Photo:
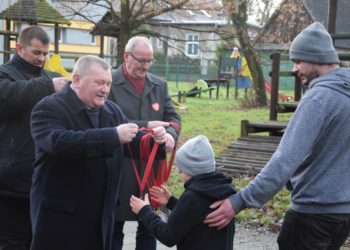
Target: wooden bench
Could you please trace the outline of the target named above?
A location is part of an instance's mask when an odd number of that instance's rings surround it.
[[[277,108],[277,112],[280,113],[287,113],[294,112],[296,110],[298,103],[299,102],[281,102],[283,103],[278,103]]]
[[[268,132],[272,135],[282,135],[288,123],[287,121],[255,121],[241,120],[241,136],[244,137],[248,136],[251,133],[255,133]]]
[[[204,89],[195,87],[195,88],[192,89],[188,91],[180,91],[176,94],[170,94],[171,97],[177,97],[177,99],[179,103],[184,102],[186,97],[194,97],[198,95],[199,99],[200,98],[202,93],[203,93],[209,92],[209,98],[213,97],[212,96],[212,91],[213,91],[217,88],[213,87],[206,88]]]
[[[201,93],[204,93],[209,92],[209,98],[213,97],[212,96],[212,91],[216,89],[215,87],[211,87],[205,88],[204,89],[200,87],[196,87],[198,86],[195,87],[188,91],[183,93],[187,97],[195,97],[197,94],[200,98],[201,97]]]
[[[226,86],[226,98],[229,98],[229,88],[230,86],[229,79],[204,79],[205,82],[207,82],[208,86],[212,88],[216,89],[216,99],[220,98],[219,97],[219,93],[220,85]],[[215,85],[217,87],[214,87],[214,83]]]

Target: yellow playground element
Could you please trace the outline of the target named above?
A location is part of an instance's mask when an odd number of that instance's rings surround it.
[[[52,54],[51,56],[47,56],[45,61],[44,68],[45,69],[54,72],[58,73],[64,77],[66,77],[72,80],[71,74],[64,69],[62,65],[62,61],[60,55],[58,54]]]
[[[245,77],[249,77],[252,82],[252,76],[245,57],[244,56],[242,57],[239,52],[237,47],[235,47],[230,57],[233,58],[240,59],[241,57],[241,65],[238,65],[241,67],[235,67],[239,69],[235,69],[241,72],[239,72],[239,74],[240,76]]]

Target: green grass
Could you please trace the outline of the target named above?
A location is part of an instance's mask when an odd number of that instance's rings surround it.
[[[269,114],[268,107],[264,108],[252,108],[250,109],[242,108],[243,99],[239,97],[236,101],[233,97],[234,89],[230,88],[230,97],[226,99],[226,89],[221,87],[219,100],[214,97],[209,99],[209,93],[203,93],[201,98],[196,97],[192,98],[186,98],[185,102],[180,103],[188,108],[185,110],[178,110],[182,120],[182,128],[179,140],[179,146],[190,138],[200,134],[206,135],[209,139],[217,156],[229,145],[240,136],[240,123],[242,119],[253,120],[268,120]],[[281,218],[289,203],[289,193],[285,190],[283,190],[270,201],[261,209],[246,209],[236,216],[237,220],[245,220],[255,224],[267,224],[274,227]],[[183,191],[183,184],[181,179],[177,173],[173,171],[170,179],[167,184],[174,195],[179,197]],[[169,82],[169,92],[174,93],[181,91],[187,91],[193,87],[196,83],[179,82],[177,87],[175,82]],[[245,186],[251,180],[247,177],[241,177],[234,180],[236,187],[239,189]],[[279,115],[279,120],[289,120],[290,114]],[[240,94],[243,95],[243,90],[240,90]]]

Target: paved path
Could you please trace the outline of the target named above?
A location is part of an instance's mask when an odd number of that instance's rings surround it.
[[[124,241],[123,250],[134,250],[135,248],[135,237],[137,225],[137,222],[131,221],[129,221],[125,223],[124,230]],[[169,248],[164,245],[158,241],[157,244],[157,250],[166,250],[171,249],[175,250],[177,248],[175,247]]]
[[[234,250],[277,250],[278,248],[276,244],[276,240],[277,234],[261,231],[261,232],[251,229],[242,228],[240,225],[236,225],[236,232],[234,240]],[[125,224],[124,231],[125,237],[123,250],[135,250],[135,235],[137,224],[136,222],[126,222]],[[176,247],[169,248],[164,245],[158,241],[157,244],[157,250],[166,250],[171,249],[175,250]]]
[[[246,228],[239,224],[236,224],[236,231],[234,239],[234,250],[279,250],[276,241],[277,237],[277,233],[273,233],[265,230],[264,229]],[[124,229],[125,237],[124,246],[123,250],[135,250],[135,235],[137,223],[135,222],[126,222]],[[175,250],[177,247],[168,248],[158,241],[157,246],[157,250],[166,250],[170,249]],[[342,247],[341,250],[350,250],[350,247]]]

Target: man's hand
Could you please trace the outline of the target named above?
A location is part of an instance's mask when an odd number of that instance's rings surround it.
[[[169,127],[169,123],[168,122],[160,121],[149,121],[147,125],[148,130],[149,129],[152,129],[160,126],[165,127]]]
[[[154,141],[158,144],[162,144],[166,142],[166,132],[164,127],[160,126],[158,127],[157,127],[153,129],[154,133],[153,137]]]
[[[148,196],[148,194],[145,194],[145,200],[143,200],[132,195],[130,199],[130,205],[132,209],[132,211],[136,214],[138,214],[141,209],[145,206],[150,204]]]
[[[153,186],[151,187],[149,191],[150,191],[151,199],[162,205],[166,205],[167,204],[169,199],[170,199],[171,195],[170,191],[165,187],[167,186],[162,185],[161,187]]]
[[[138,127],[137,124],[131,123],[125,123],[127,124],[122,124],[116,127],[119,139],[122,144],[130,142],[136,135],[138,131]]]
[[[66,84],[69,82],[69,78],[65,77],[57,77],[52,79],[55,91],[57,92],[61,90],[64,86]]]
[[[218,201],[213,203],[209,208],[216,209],[216,210],[207,215],[206,219],[204,221],[205,224],[209,224],[209,227],[216,227],[219,229],[221,229],[228,225],[235,215],[235,212],[228,198],[227,199]]]
[[[173,149],[175,146],[175,141],[172,135],[168,133],[166,133],[166,143],[165,141],[166,146],[166,150],[167,152],[173,150]]]

